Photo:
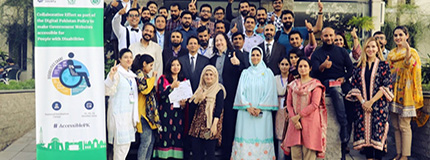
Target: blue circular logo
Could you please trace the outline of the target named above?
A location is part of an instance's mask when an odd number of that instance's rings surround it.
[[[85,102],[85,107],[88,111],[89,110],[93,109],[94,105],[92,101],[89,101]]]
[[[60,102],[56,101],[52,104],[52,106],[53,110],[57,111],[61,109],[61,107],[62,107]]]

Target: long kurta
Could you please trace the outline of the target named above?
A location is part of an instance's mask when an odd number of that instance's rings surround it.
[[[412,57],[409,60],[407,64],[405,61],[406,49],[397,50],[399,48],[395,48],[388,54],[387,59],[390,65],[393,83],[393,92],[395,97],[390,107],[390,111],[398,114],[404,117],[416,117],[416,109],[423,107],[423,96],[421,82],[421,62],[418,54],[416,50],[410,47],[410,53]]]
[[[306,83],[302,84],[301,79],[297,79],[290,83],[288,87],[287,104],[287,108],[289,117],[293,117],[297,115],[301,115],[300,122],[303,128],[300,130],[296,129],[291,119],[289,119],[289,123],[287,131],[286,136],[283,143],[283,148],[286,154],[289,154],[289,147],[298,145],[302,145],[308,149],[316,151],[319,158],[324,158],[325,154],[326,141],[327,119],[327,113],[325,103],[325,88],[318,79],[313,79]]]
[[[148,123],[151,129],[157,129],[158,127],[156,123],[159,122],[159,116],[158,111],[155,100],[155,87],[154,89],[156,77],[145,77],[142,71],[138,69],[137,73],[138,75],[137,79],[138,83],[138,107],[139,117],[143,117]],[[151,122],[147,115],[148,106],[152,106],[155,108],[153,108],[151,116],[153,116],[153,120],[155,123]],[[142,133],[142,125],[140,121],[136,126],[138,133]]]
[[[372,112],[366,112],[364,111],[360,102],[354,102],[354,109],[355,116],[354,125],[354,141],[353,143],[354,149],[359,150],[363,147],[372,147],[382,151],[386,151],[386,140],[389,126],[388,119],[388,109],[389,103],[393,98],[389,65],[386,61],[381,61],[376,59],[372,69],[371,67],[370,79],[365,78],[366,70],[364,66],[358,67],[354,70],[351,82],[353,88],[350,92],[360,93],[363,98],[367,101],[377,94],[380,89],[383,93],[382,97],[373,103],[372,108]],[[366,85],[370,83],[370,87]],[[349,97],[350,93],[346,96]],[[366,96],[370,94],[370,97]]]
[[[278,105],[275,81],[274,76],[270,69],[266,68],[264,64],[264,72],[252,72],[254,65],[243,71],[240,78],[233,109],[239,109],[236,124],[235,135],[233,145],[232,153],[231,155],[233,160],[248,159],[256,160],[257,159],[263,160],[276,159],[274,149],[272,115],[272,111],[277,110],[278,109]],[[250,107],[249,102],[255,108],[261,109],[262,114],[261,118],[253,116],[245,109]]]

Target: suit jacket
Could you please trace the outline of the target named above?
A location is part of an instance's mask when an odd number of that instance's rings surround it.
[[[243,27],[244,25],[243,26],[242,16],[239,16],[235,18],[231,21],[230,27],[230,31],[234,26],[236,23],[237,25],[237,27],[238,31],[236,32],[243,33],[244,33]]]
[[[273,43],[272,52],[271,50],[271,55],[267,60],[266,55],[266,46],[264,46],[264,42],[258,45],[258,46],[263,49],[263,54],[264,58],[263,59],[267,67],[271,69],[274,75],[280,74],[280,70],[278,66],[278,61],[286,55],[286,51],[285,46],[276,42]]]
[[[245,64],[245,68],[248,68],[250,66],[249,53],[249,52],[243,50],[243,52],[241,52],[243,56],[243,59]]]
[[[166,47],[168,48],[164,48],[162,53],[163,65],[163,67],[165,67],[164,65],[166,65],[169,60],[174,57],[172,47]],[[188,49],[181,47],[181,48],[178,53],[178,57],[180,57],[189,53]],[[171,67],[166,67],[168,68],[169,68]]]
[[[164,35],[164,42],[163,46],[160,45],[163,49],[167,47],[165,46],[168,46],[170,42],[170,35],[171,37],[170,31],[165,30]],[[158,44],[158,38],[156,34],[156,32],[155,30],[153,38],[151,40],[156,43]]]
[[[189,79],[192,87],[193,92],[195,92],[198,87],[200,79],[200,76],[205,66],[209,64],[209,59],[204,56],[197,54],[197,56],[195,64],[195,70],[193,74],[191,71],[190,57],[188,53],[185,55],[181,56],[178,58],[181,64],[181,69],[186,79]]]

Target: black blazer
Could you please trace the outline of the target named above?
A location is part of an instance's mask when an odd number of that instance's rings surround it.
[[[163,65],[163,67],[165,67],[164,65],[166,65],[169,60],[174,57],[173,55],[173,51],[171,47],[166,47],[168,48],[164,48],[162,53]],[[181,48],[178,53],[178,57],[180,57],[184,55],[188,54],[189,51],[185,48],[181,47]],[[166,67],[168,68],[169,68],[171,67]]]
[[[224,60],[224,64],[222,74],[223,84],[225,88],[227,93],[226,98],[226,100],[233,102],[235,97],[237,87],[242,70],[246,68],[247,67],[249,63],[244,61],[244,57],[242,52],[238,51],[239,50],[228,49]],[[236,66],[231,63],[230,59],[233,55],[233,52],[236,52],[236,56],[239,60],[241,65],[237,66]],[[215,66],[216,66],[216,61],[219,56],[220,55],[216,54],[210,60],[211,64]],[[224,104],[227,105],[229,104]]]
[[[163,46],[160,45],[163,49],[166,48],[166,45],[167,47],[170,42],[171,44],[170,39],[171,34],[170,36],[170,31],[165,30],[164,35],[164,42]],[[156,33],[156,32],[155,30],[153,38],[151,40],[156,43],[158,44],[158,39]]]
[[[189,79],[192,87],[193,92],[195,92],[198,87],[200,79],[200,76],[205,66],[209,64],[209,59],[206,57],[199,54],[197,54],[196,62],[195,64],[195,68],[194,75],[191,71],[190,58],[188,53],[185,55],[181,56],[178,58],[181,64],[181,70],[184,75],[186,79]]]
[[[286,55],[286,49],[284,45],[277,43],[279,42],[274,42],[272,49],[270,58],[268,60],[266,57],[266,46],[264,46],[264,42],[258,45],[263,51],[263,59],[267,67],[271,69],[274,75],[280,74],[280,70],[278,66],[278,61]]]

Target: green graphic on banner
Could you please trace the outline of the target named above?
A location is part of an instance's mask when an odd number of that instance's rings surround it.
[[[103,47],[103,8],[65,8],[43,7],[35,7],[35,43],[36,47],[84,47],[82,46],[91,47]]]

